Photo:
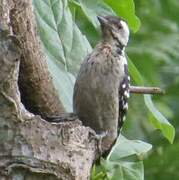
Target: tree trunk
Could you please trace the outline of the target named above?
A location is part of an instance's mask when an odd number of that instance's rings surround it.
[[[82,126],[80,121],[74,118],[70,121],[55,123],[50,123],[42,119],[39,115],[45,116],[57,115],[65,111],[58,97],[47,68],[47,65],[37,36],[36,29],[32,7],[32,2],[28,0],[0,0],[0,79],[0,179],[5,180],[15,179],[18,180],[54,180],[58,179],[69,180],[75,179],[80,180],[90,179],[90,171],[93,162],[98,154],[97,149],[98,142],[94,137],[95,133],[91,129]]]
[[[27,109],[35,114],[39,114],[43,117],[56,114],[56,115],[64,111],[62,104],[59,99],[56,91],[53,85],[51,77],[48,70],[46,60],[44,55],[42,52],[41,45],[36,31],[36,27],[34,15],[32,9],[32,2],[28,0],[11,0],[13,5],[9,12],[10,18],[10,23],[12,27],[13,34],[16,35],[20,42],[20,46],[22,53],[20,67],[19,81],[19,85],[21,93],[22,101]]]

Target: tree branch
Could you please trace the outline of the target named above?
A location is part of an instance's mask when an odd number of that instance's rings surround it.
[[[166,92],[158,87],[150,87],[136,86],[130,86],[130,93],[141,94],[163,94]]]

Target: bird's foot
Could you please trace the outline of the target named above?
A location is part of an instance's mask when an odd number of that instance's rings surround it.
[[[92,140],[93,139],[97,140],[97,149],[100,155],[104,154],[103,153],[102,142],[103,138],[105,138],[108,134],[108,132],[106,131],[102,131],[98,133],[97,133],[93,130],[90,131],[90,132],[92,136],[91,137],[90,139]]]

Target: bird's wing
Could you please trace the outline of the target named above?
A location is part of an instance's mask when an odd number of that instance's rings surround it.
[[[128,104],[129,92],[130,78],[128,72],[128,68],[127,64],[124,64],[124,73],[125,73],[124,77],[119,86],[119,107],[118,124],[119,130],[120,130],[124,122],[124,119],[128,109]]]

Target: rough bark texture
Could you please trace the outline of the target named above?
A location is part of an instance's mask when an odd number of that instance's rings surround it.
[[[86,127],[81,126],[81,122],[75,118],[74,121],[55,123],[50,123],[27,111],[21,102],[20,93],[18,85],[19,68],[20,60],[22,64],[21,77],[21,89],[25,95],[30,97],[25,99],[27,108],[28,106],[32,111],[34,107],[38,109],[38,113],[49,116],[61,112],[61,104],[56,99],[56,93],[52,85],[51,79],[49,76],[44,58],[42,55],[33,24],[34,19],[32,13],[31,1],[4,0],[0,0],[0,18],[1,22],[0,31],[0,180],[9,180],[13,179],[20,180],[54,180],[58,179],[67,180],[84,180],[89,179],[91,167],[97,153],[97,143],[94,137],[93,131]],[[3,30],[4,27],[8,27],[9,22],[12,26],[12,31],[18,35],[19,42],[15,37],[9,35],[7,31]]]
[[[32,7],[32,1],[26,0],[11,0],[12,7],[10,10],[10,23],[12,27],[13,32],[18,38],[20,42],[20,46],[22,50],[22,54],[21,58],[19,80],[19,85],[21,93],[22,100],[28,110],[43,117],[58,114],[65,111],[58,97],[57,92],[53,86],[52,79],[49,74],[46,61],[41,48],[40,42],[38,38],[36,27],[35,19]]]

